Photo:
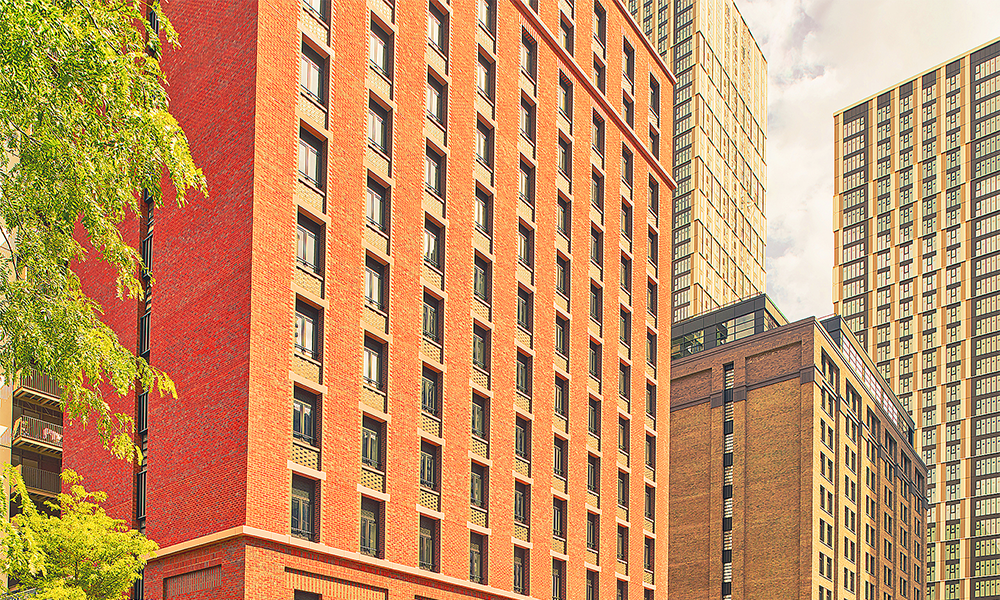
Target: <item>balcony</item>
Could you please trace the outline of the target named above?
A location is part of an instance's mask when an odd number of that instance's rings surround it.
[[[60,406],[63,390],[49,376],[41,374],[33,369],[24,369],[19,379],[14,382],[13,398],[28,400],[36,404]]]
[[[63,446],[63,426],[31,417],[23,416],[14,423],[12,438],[12,446],[31,450],[39,453],[51,455],[61,455]]]
[[[61,492],[61,478],[59,473],[23,465],[19,465],[17,468],[23,479],[28,492],[32,494],[54,497]]]

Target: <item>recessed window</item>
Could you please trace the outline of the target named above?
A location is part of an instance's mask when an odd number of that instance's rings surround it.
[[[428,7],[427,33],[429,43],[442,54],[446,54],[447,26],[448,19],[446,13],[439,9],[434,3],[430,3]]]
[[[474,583],[485,584],[486,582],[485,564],[486,538],[479,533],[470,532],[470,568],[469,575],[470,581]]]
[[[562,19],[560,20],[559,43],[571,56],[574,52],[574,29],[571,23]]]
[[[623,202],[622,205],[620,224],[621,234],[627,239],[632,240],[632,234],[633,214],[632,207],[628,204]]]
[[[629,489],[628,474],[619,470],[618,477],[618,505],[627,508],[629,504]]]
[[[556,375],[555,380],[555,389],[554,410],[555,414],[559,415],[565,418],[568,412],[568,405],[569,401],[568,396],[568,381]]]
[[[493,159],[493,130],[481,121],[477,123],[476,136],[476,154],[477,160],[485,166],[492,169]]]
[[[620,309],[619,334],[621,343],[627,346],[631,346],[631,313],[624,309]]]
[[[631,381],[631,370],[629,365],[620,362],[619,367],[619,395],[626,400],[630,399]]]
[[[326,61],[314,50],[303,43],[300,58],[300,85],[303,91],[310,97],[319,103],[323,103],[323,84]]]
[[[293,474],[292,479],[291,504],[291,533],[293,537],[309,540],[313,540],[315,482],[300,476]]]
[[[655,488],[646,486],[645,489],[644,514],[645,518],[651,520],[655,520]]]
[[[476,81],[478,92],[491,102],[493,101],[494,81],[494,68],[493,63],[488,60],[484,55],[480,54],[477,62]]]
[[[602,156],[604,155],[604,132],[605,126],[604,121],[599,118],[595,112],[592,121],[592,146],[597,153]]]
[[[389,112],[372,99],[369,104],[369,121],[368,138],[370,143],[375,149],[384,154],[388,154],[390,134]]]
[[[597,342],[591,341],[589,347],[589,373],[594,379],[601,380],[602,366],[601,362],[602,350],[601,345]]]
[[[519,327],[528,331],[532,331],[532,313],[533,295],[528,291],[519,288],[517,300],[517,323]]]
[[[483,370],[488,370],[489,350],[489,332],[485,328],[475,325],[473,333],[473,346],[472,351],[473,365]]]
[[[437,552],[439,533],[439,521],[426,516],[421,515],[419,525],[418,566],[422,569],[436,572],[438,569]]]
[[[380,311],[384,311],[385,295],[385,276],[387,267],[383,264],[369,256],[366,260],[365,285],[365,299],[367,304],[373,308]]]
[[[570,201],[560,196],[557,201],[556,226],[557,231],[565,237],[569,238],[571,220]]]
[[[435,77],[428,75],[426,95],[425,102],[427,115],[434,121],[443,125],[445,121],[446,95],[445,90],[445,85],[438,81]]]
[[[528,485],[516,480],[515,484],[514,503],[514,519],[517,523],[527,525],[529,520],[530,490]]]
[[[381,390],[383,385],[383,365],[385,348],[383,344],[370,337],[365,338],[363,365],[363,377],[365,384],[375,388]]]
[[[534,168],[525,162],[520,163],[519,180],[519,195],[522,200],[529,204],[533,204],[534,198]]]
[[[590,300],[590,318],[598,323],[602,323],[603,305],[603,290],[599,286],[593,285],[591,287]]]
[[[655,418],[656,412],[656,389],[655,385],[647,384],[646,389],[646,414]]]
[[[645,441],[645,463],[649,468],[655,468],[656,456],[656,438],[646,434]]]
[[[626,122],[630,127],[634,128],[635,124],[635,117],[634,102],[623,92],[622,105],[623,116]]]
[[[391,35],[387,33],[379,26],[372,21],[369,38],[369,58],[371,66],[384,75],[391,79],[391,73],[392,65],[391,61],[392,53]]]
[[[568,260],[562,257],[557,255],[556,262],[556,291],[563,296],[568,297],[570,288],[570,264]]]
[[[595,228],[592,228],[591,233],[590,256],[591,262],[598,266],[602,266],[603,244],[603,233],[599,230]]]
[[[656,366],[657,344],[656,334],[647,332],[647,340],[646,359],[649,364],[653,366]]]
[[[518,392],[530,396],[532,387],[531,357],[524,354],[518,353],[516,367],[516,387]]]
[[[633,175],[633,155],[623,144],[622,149],[622,182],[624,183],[630,188],[632,187]]]
[[[361,502],[360,529],[360,552],[368,556],[381,557],[382,541],[382,518],[383,506],[381,502],[368,498],[362,498]]]
[[[294,438],[307,444],[317,446],[315,432],[316,434],[315,420],[317,412],[317,399],[316,395],[296,387],[294,391],[293,402],[293,420],[292,425]]]
[[[630,432],[629,422],[627,419],[619,418],[618,439],[618,448],[621,453],[629,454],[629,430]]]
[[[519,226],[518,239],[518,259],[521,264],[528,268],[533,268],[533,243],[534,231],[522,224]]]
[[[566,600],[566,562],[557,559],[553,559],[552,564],[552,600]]]
[[[424,338],[436,343],[440,341],[441,322],[441,300],[427,293],[424,294],[422,321],[422,332]]]
[[[386,231],[388,221],[387,217],[388,213],[388,189],[369,177],[367,185],[366,206],[366,216],[368,223],[381,231]]]
[[[622,68],[623,74],[631,84],[634,79],[635,57],[635,52],[634,50],[627,40],[623,40],[623,57]]]
[[[470,505],[480,508],[486,508],[487,504],[486,490],[487,491],[486,467],[477,463],[471,463],[471,478]]]
[[[520,417],[516,417],[515,422],[515,452],[516,456],[522,459],[530,461],[530,440],[529,425],[528,421]]]
[[[600,518],[598,514],[594,513],[588,512],[587,517],[586,531],[587,535],[586,541],[588,549],[596,551],[599,547],[599,537],[600,529],[599,522]]]
[[[477,188],[475,205],[474,224],[477,229],[487,235],[491,235],[491,229],[492,197],[482,190]]]
[[[443,196],[444,190],[444,158],[429,148],[426,150],[425,163],[425,185],[428,191],[437,196]]]
[[[568,320],[557,316],[556,318],[555,339],[555,349],[557,353],[567,358],[569,354],[569,331],[570,325]]]
[[[559,539],[565,539],[566,519],[566,504],[564,500],[557,498],[553,498],[553,537]]]
[[[489,304],[490,288],[490,268],[491,264],[485,259],[477,255],[474,262],[474,296],[485,303]]]
[[[523,34],[522,39],[520,61],[521,70],[530,80],[535,81],[536,54],[536,41],[526,34]]]
[[[592,204],[599,212],[603,212],[604,202],[604,181],[602,177],[596,173],[592,174],[591,199]]]
[[[320,17],[321,21],[325,21],[325,10],[326,0],[303,0],[306,7],[312,11]]]
[[[384,424],[376,420],[371,417],[365,416],[362,422],[362,463],[366,466],[380,471],[384,469],[382,458],[382,441]]]
[[[320,273],[320,258],[322,254],[320,250],[320,233],[323,227],[300,213],[297,222],[297,237],[296,256],[298,264],[303,268],[314,273]]]
[[[567,472],[567,459],[568,453],[566,440],[555,436],[553,448],[553,471],[555,476],[565,479]]]
[[[558,106],[561,113],[572,123],[573,105],[573,88],[572,83],[560,75],[559,87]]]
[[[535,106],[526,99],[522,97],[520,105],[520,134],[533,143],[535,140]]]
[[[486,439],[487,435],[488,411],[488,400],[484,397],[474,394],[472,402],[471,419],[471,430],[472,434],[482,439]]]
[[[572,153],[572,143],[564,138],[560,137],[558,143],[558,166],[560,171],[568,178],[572,178],[572,162],[573,158]]]
[[[322,187],[322,179],[321,175],[322,169],[322,142],[315,136],[304,130],[300,130],[299,151],[299,162],[298,169],[301,176],[308,182],[317,187]]]
[[[425,222],[423,255],[425,263],[435,268],[441,268],[441,228],[428,220]]]
[[[422,371],[421,390],[421,409],[423,412],[433,416],[438,416],[440,401],[441,387],[440,382],[441,378],[441,374],[425,366]]]
[[[515,593],[526,595],[528,594],[528,562],[529,558],[527,549],[515,545],[514,550],[514,560],[513,571],[514,583],[513,587]]]
[[[606,25],[606,11],[599,3],[595,3],[593,18],[593,37],[603,46],[605,45]]]
[[[605,67],[595,59],[593,65],[592,77],[594,85],[602,92],[606,91],[605,82]]]
[[[632,261],[624,256],[621,258],[620,281],[620,287],[627,292],[631,294],[632,276]]]
[[[491,33],[493,32],[494,14],[494,0],[477,0],[477,20],[480,26],[484,28],[487,32]]]
[[[594,493],[599,493],[600,479],[600,460],[598,457],[588,454],[587,473],[587,490]],[[593,428],[588,428],[589,432],[599,436],[599,425],[598,427],[598,433],[594,432]]]
[[[295,343],[296,351],[301,353],[311,358],[316,358],[318,353],[318,325],[319,315],[318,310],[300,301],[296,302],[295,325]]]
[[[438,468],[440,447],[422,440],[420,452],[420,468],[419,477],[421,486],[433,490],[437,490],[439,485]]]

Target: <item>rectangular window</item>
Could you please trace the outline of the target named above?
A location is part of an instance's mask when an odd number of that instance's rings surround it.
[[[447,104],[445,90],[445,86],[434,77],[428,74],[426,95],[425,102],[427,115],[434,121],[443,126],[445,122],[445,110]]]
[[[630,82],[634,81],[635,56],[635,52],[631,45],[627,41],[623,39],[623,58],[622,67],[623,75]]]
[[[552,574],[552,600],[565,600],[566,596],[565,581],[566,577],[565,568],[566,570],[565,562],[557,559],[553,559]]]
[[[300,213],[297,220],[297,244],[296,249],[297,261],[300,266],[313,273],[320,274],[320,259],[322,255],[320,245],[322,226]]]
[[[553,502],[553,537],[559,539],[565,539],[565,526],[566,508],[565,501],[554,497]]]
[[[296,351],[314,359],[318,357],[318,329],[319,314],[318,310],[300,301],[296,301],[295,325],[295,345]]]
[[[560,20],[559,44],[572,56],[574,52],[573,26],[570,23],[563,19]]]
[[[365,384],[381,390],[383,381],[382,375],[383,369],[382,365],[384,352],[384,347],[381,343],[370,337],[366,337],[365,341],[363,367],[363,377]]]
[[[486,467],[476,463],[472,463],[471,468],[471,477],[470,504],[477,507],[485,509],[487,505],[486,490],[487,490],[486,477]]]
[[[569,261],[561,256],[557,255],[556,262],[556,291],[565,297],[569,297],[570,283],[570,268]]]
[[[383,470],[382,455],[382,449],[383,423],[365,415],[362,424],[362,463],[366,466],[379,470]]]
[[[655,544],[653,539],[646,537],[644,540],[644,571],[653,571],[655,562]]]
[[[532,380],[531,357],[524,354],[518,353],[516,368],[516,383],[517,391],[530,397],[532,389]]]
[[[369,256],[366,260],[365,287],[365,299],[369,306],[380,311],[384,311],[385,287],[385,278],[386,266]]]
[[[437,269],[441,269],[441,235],[442,231],[440,227],[429,220],[425,222],[424,235],[423,256],[425,263]]]
[[[554,412],[564,418],[567,416],[568,406],[568,381],[556,375],[555,380],[555,389]]]
[[[529,518],[529,486],[516,480],[515,484],[514,503],[514,518],[515,522],[526,525]]]
[[[593,399],[589,401],[588,412],[588,432],[599,437],[601,429],[601,411],[600,402]]]
[[[586,532],[587,536],[586,540],[587,548],[596,551],[599,547],[599,537],[600,527],[599,523],[600,519],[599,514],[588,512],[587,517]]]
[[[315,420],[317,412],[317,397],[313,394],[296,387],[293,396],[293,438],[314,446],[318,445],[316,441]]]
[[[528,421],[520,417],[516,417],[515,422],[515,454],[519,457],[525,460],[530,460],[530,442],[529,438],[530,434],[529,425]]]
[[[521,223],[518,230],[518,259],[521,264],[530,269],[533,268],[533,230]]]
[[[304,43],[301,48],[300,65],[300,86],[306,94],[317,102],[323,103],[323,89],[324,73],[326,62],[321,55]]]
[[[533,295],[528,291],[519,288],[517,299],[517,325],[522,328],[530,332],[532,329],[532,313]]]
[[[485,571],[485,538],[480,534],[472,532],[470,535],[470,581],[482,584],[486,582]]]
[[[533,143],[535,142],[535,106],[526,99],[522,97],[520,107],[520,134]]]
[[[568,238],[571,224],[570,202],[561,196],[557,200],[556,226],[557,232]]]
[[[622,255],[621,261],[620,280],[620,287],[631,295],[632,275],[632,265],[631,260]]]
[[[646,389],[646,414],[654,418],[656,414],[656,389],[655,385],[647,384]]]
[[[492,103],[493,99],[494,81],[494,72],[493,63],[488,60],[484,55],[480,54],[478,58],[476,76],[477,91],[488,100]]]
[[[588,363],[590,375],[597,380],[601,380],[602,370],[601,358],[602,352],[601,346],[598,342],[591,341],[589,345],[589,359]]]
[[[572,143],[560,136],[558,142],[558,166],[560,171],[568,178],[572,178]]]
[[[315,481],[293,474],[292,478],[291,509],[291,533],[293,537],[309,540],[313,539]]]
[[[590,302],[590,318],[599,324],[602,320],[603,305],[602,296],[602,288],[593,284],[591,287]]]
[[[603,48],[605,46],[606,24],[606,11],[599,3],[595,3],[593,18],[593,36],[600,44]]]
[[[588,454],[587,475],[587,490],[594,493],[599,493],[600,476],[599,459],[598,457]],[[593,428],[589,432],[594,433]]]
[[[619,365],[619,393],[620,397],[628,401],[630,397],[631,383],[630,366],[621,362]]]
[[[616,550],[617,560],[622,561],[627,561],[628,553],[628,529],[622,526],[618,526],[617,531],[617,537]]]
[[[534,40],[525,33],[522,38],[520,64],[521,70],[530,80],[534,81],[536,76],[535,74],[536,60],[536,44]]]
[[[420,474],[419,472],[420,484],[422,487],[434,490],[438,490],[438,473],[439,447],[422,440],[420,452]]]
[[[572,122],[573,106],[573,87],[571,82],[564,77],[560,77],[559,86],[558,106],[560,111],[566,119]]]
[[[369,38],[369,58],[371,66],[376,70],[391,80],[392,62],[391,64],[392,50],[391,36],[372,21]]]
[[[623,144],[622,149],[622,181],[627,187],[631,188],[633,179],[633,155]]]
[[[646,434],[645,439],[645,462],[646,466],[655,469],[656,449],[656,438]]]
[[[472,399],[471,422],[471,430],[472,434],[482,439],[487,439],[487,430],[488,416],[487,409],[488,403],[487,399],[478,395],[474,394]]]
[[[441,300],[426,293],[424,295],[422,321],[422,333],[424,338],[436,342],[440,342]]]
[[[631,345],[631,313],[624,309],[620,309],[619,333],[620,337],[620,342],[624,345],[630,347]]]
[[[528,164],[521,161],[519,175],[519,195],[521,199],[530,205],[534,205],[534,168]]]
[[[518,546],[514,546],[514,566],[513,571],[514,583],[513,587],[515,593],[528,595],[528,550]]]
[[[366,208],[366,216],[368,223],[372,225],[378,230],[383,231],[387,230],[388,218],[388,189],[375,181],[369,178],[367,187]]]
[[[605,126],[604,121],[599,118],[595,112],[592,121],[592,146],[597,153],[602,156],[604,155],[604,130]]]
[[[603,253],[603,234],[599,229],[592,228],[591,232],[590,255],[590,259],[595,265],[600,266],[602,265]]]
[[[557,316],[556,318],[555,339],[555,349],[557,353],[567,358],[569,354],[569,330],[570,324],[568,320]]]
[[[476,157],[479,162],[488,168],[492,169],[493,161],[493,130],[481,121],[477,123],[476,138]]]
[[[488,370],[489,344],[489,334],[486,329],[476,325],[473,334],[473,365],[483,370]]]
[[[599,212],[603,212],[604,200],[604,181],[602,177],[594,173],[592,177],[591,200],[592,204]]]
[[[634,102],[623,92],[622,103],[622,110],[624,118],[629,127],[634,129],[635,125],[635,115]]]
[[[322,187],[322,162],[321,158],[322,150],[322,142],[316,137],[304,130],[300,130],[298,171],[303,178],[309,183],[316,187]]]
[[[492,198],[485,192],[477,188],[475,205],[474,224],[477,230],[489,236],[491,235],[491,226]]]
[[[629,504],[629,491],[628,474],[623,472],[619,471],[617,484],[618,494],[618,505],[622,507],[627,508]]]
[[[645,486],[644,507],[644,518],[651,520],[655,520],[655,488]]]
[[[447,53],[446,45],[447,37],[447,25],[448,19],[446,14],[439,9],[434,3],[430,3],[428,7],[427,32],[428,40],[431,45],[443,54]]]
[[[441,374],[425,366],[422,371],[421,394],[421,410],[424,412],[434,416],[438,415],[440,392],[440,380]]]
[[[439,522],[434,519],[421,515],[419,525],[418,564],[419,568],[430,571],[437,571],[437,554]]]
[[[384,108],[373,100],[369,101],[369,116],[368,139],[370,144],[378,151],[384,154],[388,154],[389,149],[390,131],[389,112]]]
[[[427,147],[425,161],[425,185],[428,191],[437,196],[441,197],[444,193],[444,158],[429,148]]]
[[[478,22],[487,32],[492,33],[493,31],[494,0],[477,0],[477,18]]]
[[[475,297],[488,304],[489,302],[490,280],[490,263],[481,257],[476,256],[474,263],[474,293]]]
[[[360,530],[360,553],[370,556],[380,557],[382,544],[381,528],[382,518],[382,503],[369,498],[362,498],[361,503]]]
[[[619,418],[618,441],[618,447],[619,451],[625,454],[629,454],[629,422],[627,419]]]

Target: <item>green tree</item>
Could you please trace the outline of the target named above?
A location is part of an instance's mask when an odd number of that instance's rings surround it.
[[[120,600],[138,578],[148,559],[159,547],[136,530],[130,530],[126,522],[109,517],[100,505],[108,497],[102,492],[87,492],[81,484],[81,478],[71,470],[63,471],[63,481],[71,492],[59,494],[56,501],[45,503],[57,517],[39,511],[29,497],[22,479],[15,469],[8,466],[5,473],[11,489],[11,496],[22,512],[1,522],[2,534],[0,545],[4,551],[2,561],[3,572],[19,581],[21,589],[37,589],[37,597],[49,600]],[[7,513],[8,498],[4,497],[0,512]]]
[[[131,441],[134,426],[128,416],[112,413],[99,388],[104,384],[123,396],[135,386],[175,395],[171,379],[120,344],[114,332],[101,322],[101,307],[83,292],[73,264],[89,259],[103,261],[115,276],[118,299],[140,295],[141,255],[122,240],[122,223],[140,213],[140,191],[147,190],[156,204],[162,203],[162,180],[174,189],[178,204],[183,204],[190,190],[208,195],[204,176],[193,162],[184,133],[169,112],[164,77],[159,65],[160,35],[176,46],[177,36],[156,0],[77,0],[0,0],[0,234],[5,264],[0,265],[0,372],[12,377],[31,366],[55,379],[64,389],[63,408],[68,419],[94,422],[105,446],[117,456],[131,459],[138,453]],[[158,19],[159,35],[149,23]]]

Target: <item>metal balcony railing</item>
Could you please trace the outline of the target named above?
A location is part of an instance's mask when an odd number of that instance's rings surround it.
[[[21,474],[26,486],[29,490],[42,492],[48,494],[55,495],[61,492],[61,478],[59,473],[29,466],[21,465],[17,468]]]
[[[33,369],[24,369],[14,386],[14,397],[20,397],[24,396],[43,404],[58,404],[64,390],[51,378]]]
[[[63,426],[23,415],[14,424],[12,436],[12,444],[16,446],[27,446],[39,451],[60,452],[63,446]]]

